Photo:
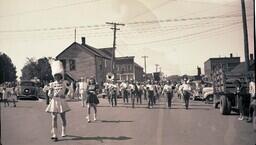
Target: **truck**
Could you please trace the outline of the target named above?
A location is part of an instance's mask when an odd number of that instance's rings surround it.
[[[248,83],[245,75],[239,74],[233,74],[229,72],[225,72],[221,67],[217,68],[216,68],[213,74],[213,85],[214,103],[214,107],[217,108],[219,104],[220,113],[224,115],[229,115],[233,109],[233,111],[238,111],[239,109],[239,99],[237,95],[236,94],[237,90],[236,86],[237,87],[235,82],[238,81],[240,82],[242,87],[245,87],[247,93],[243,96],[249,98],[250,96],[248,88]]]

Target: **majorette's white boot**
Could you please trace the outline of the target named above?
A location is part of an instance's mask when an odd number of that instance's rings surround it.
[[[88,114],[86,117],[86,118],[88,122],[89,124],[90,122],[90,118]]]
[[[94,121],[98,120],[96,118],[96,114],[94,114]]]
[[[62,137],[64,137],[66,136],[66,127],[62,126],[62,135],[61,133]]]
[[[55,141],[59,140],[57,138],[56,131],[57,133],[57,128],[52,128],[51,132],[52,134],[51,140],[52,139]]]

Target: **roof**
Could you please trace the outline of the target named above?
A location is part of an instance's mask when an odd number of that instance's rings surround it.
[[[123,57],[117,57],[114,59],[119,60],[130,59],[134,59],[136,57],[134,56],[127,56]]]
[[[107,48],[99,48],[99,50],[106,54],[108,56],[112,58],[112,55],[113,51],[112,53],[113,48],[111,47]]]
[[[219,58],[215,57],[217,58],[210,58],[206,61],[205,62],[205,63],[209,61],[223,60],[239,60],[240,62],[240,57],[217,57]]]
[[[141,66],[135,62],[134,61],[134,65],[143,69],[143,67]]]
[[[102,51],[99,49],[97,49],[87,44],[85,44],[83,45],[76,42],[73,42],[72,44],[65,49],[59,54],[55,57],[57,58],[61,55],[68,49],[75,45],[75,47],[79,47],[79,48],[88,50],[90,52],[94,55],[100,57],[106,58],[107,59],[111,59],[111,57],[110,57]]]
[[[245,72],[245,68],[246,66],[245,62],[241,62],[240,64],[235,67],[235,68],[231,70],[231,73],[237,74],[238,73],[244,73]],[[249,71],[253,71],[255,70],[251,70],[254,68],[255,68],[255,67],[251,67],[254,65],[255,66],[255,63],[254,60],[251,60],[249,66],[250,70],[249,68]]]

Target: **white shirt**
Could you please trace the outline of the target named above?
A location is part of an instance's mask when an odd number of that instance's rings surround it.
[[[123,81],[120,85],[121,90],[122,89],[126,89],[127,88],[127,84],[124,82]]]
[[[181,89],[187,91],[191,91],[191,88],[189,84],[182,84]]]
[[[166,85],[168,84],[164,85],[163,92],[172,92],[172,85]]]
[[[155,90],[154,89],[153,85],[147,84],[146,87],[147,88],[151,91]]]
[[[81,82],[79,82],[78,86],[79,84],[79,91],[85,91],[87,88],[87,83],[83,81]]]
[[[249,92],[251,95],[251,97],[255,96],[255,82],[251,81],[249,84]]]

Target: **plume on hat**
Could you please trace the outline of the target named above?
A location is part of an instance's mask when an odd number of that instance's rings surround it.
[[[57,74],[61,74],[63,77],[64,73],[64,68],[62,62],[58,60],[50,59],[49,62],[52,70],[52,74],[53,76]]]

